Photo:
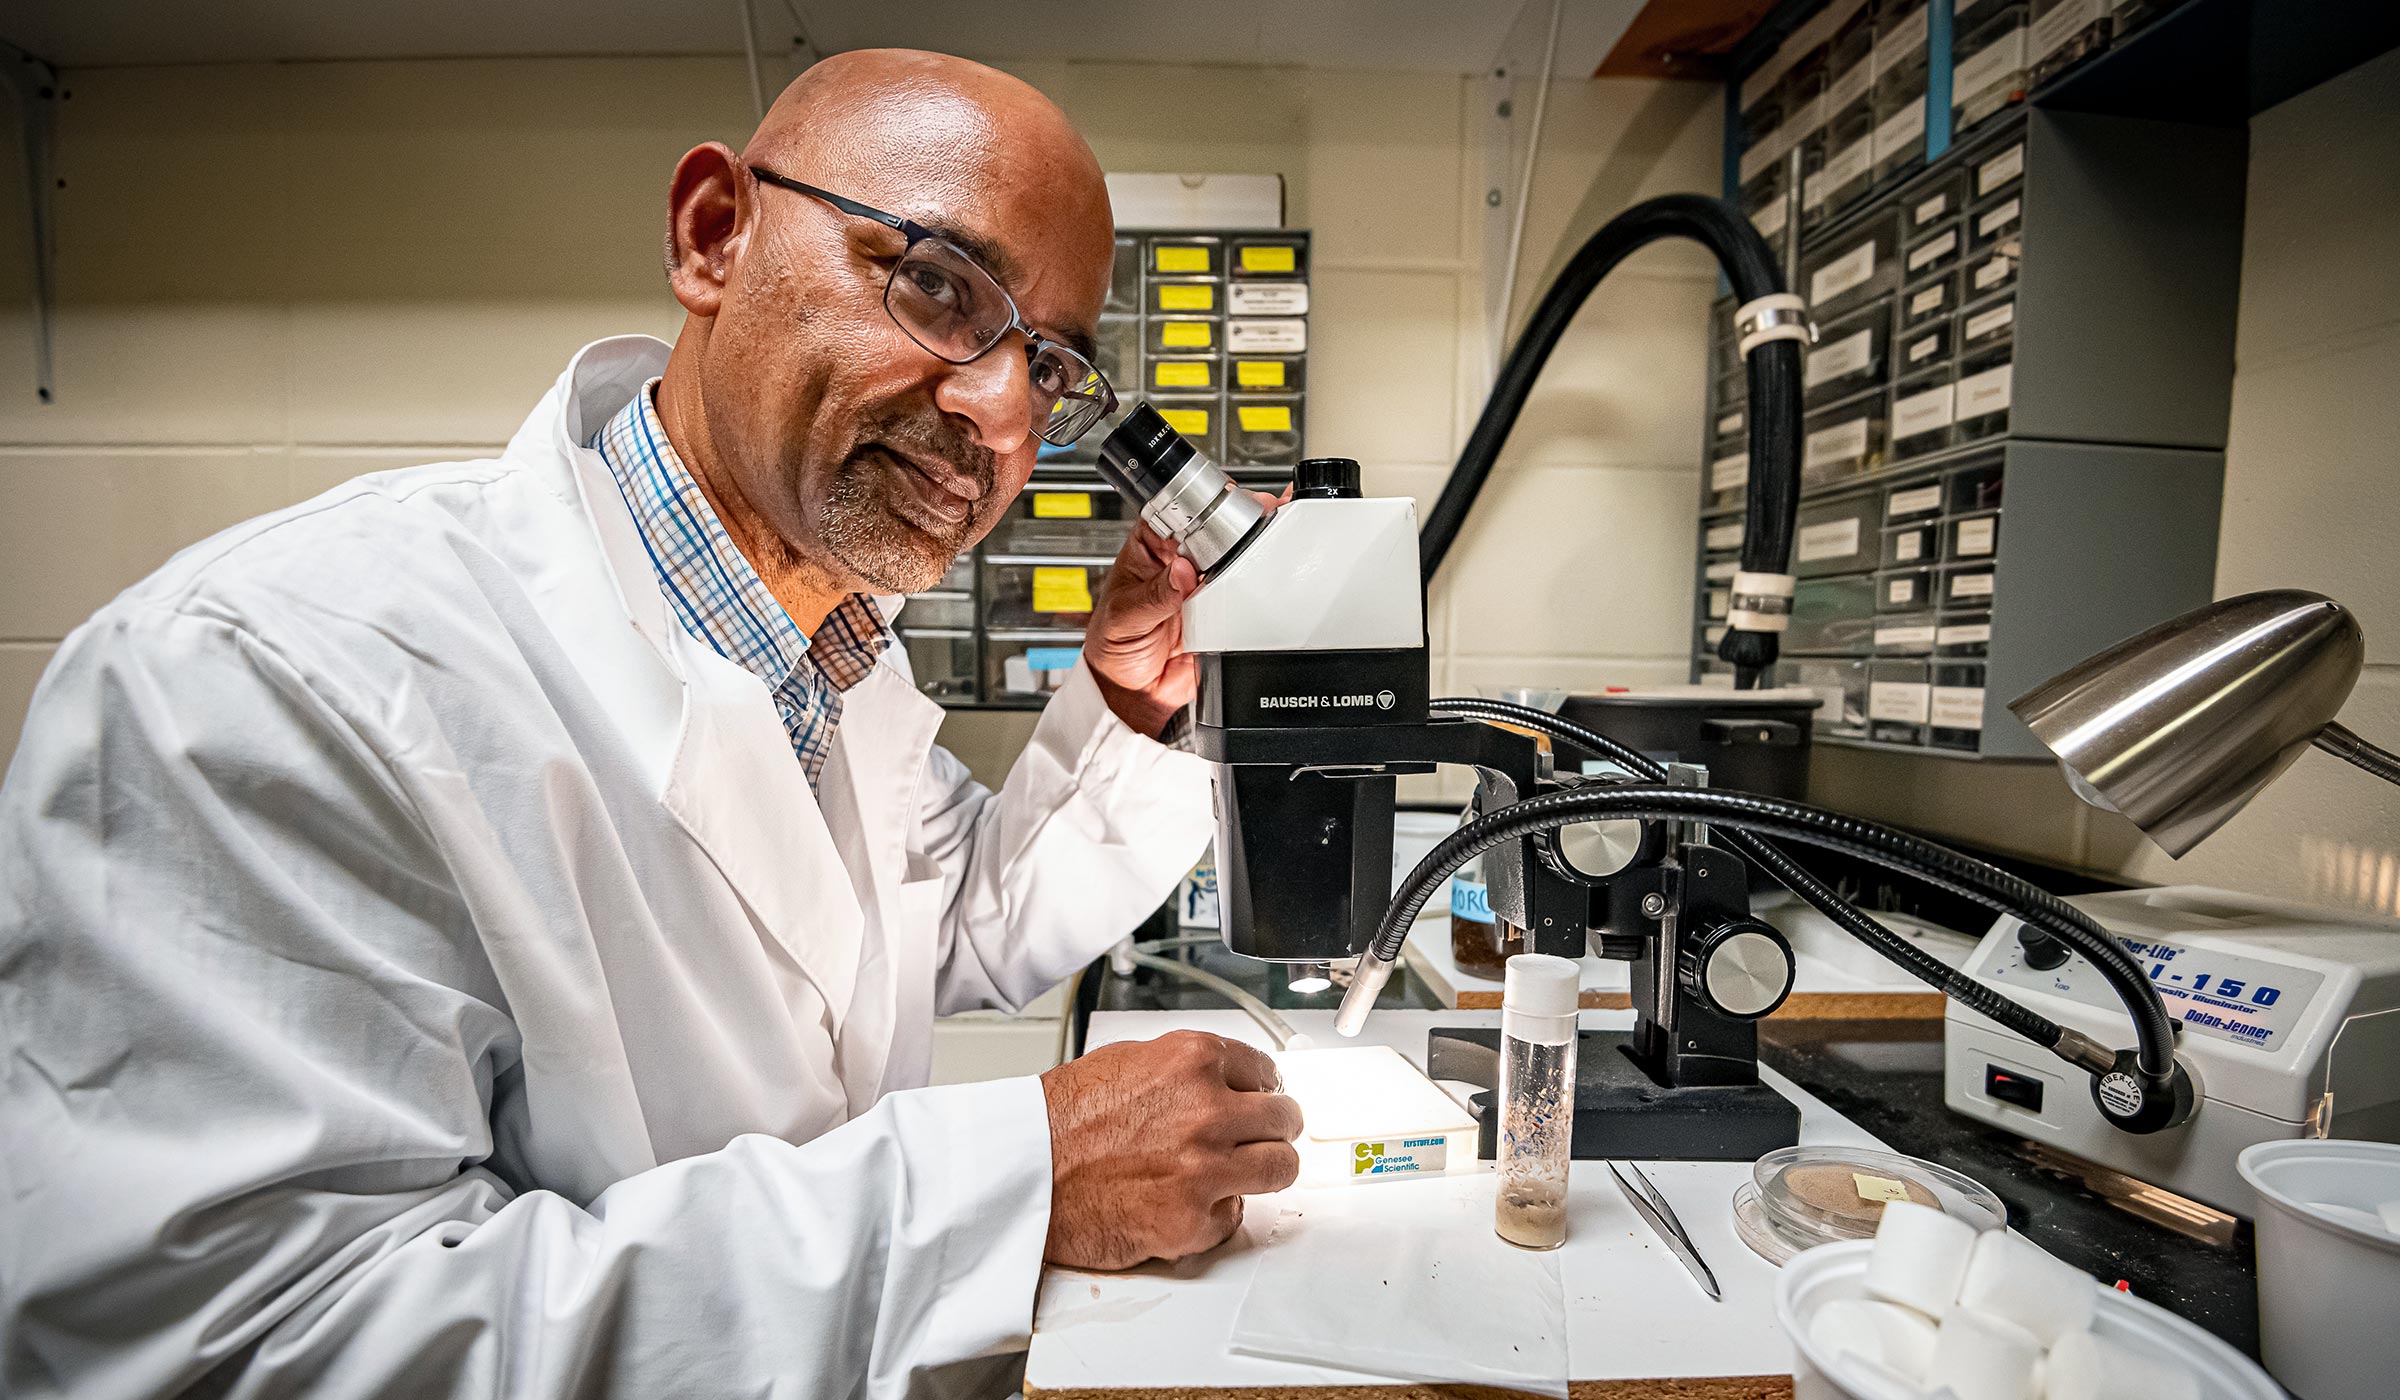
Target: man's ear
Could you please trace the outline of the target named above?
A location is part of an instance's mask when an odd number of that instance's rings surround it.
[[[755,184],[736,152],[721,142],[709,142],[689,150],[677,165],[671,184],[666,260],[671,290],[681,305],[694,316],[713,317],[718,313],[731,266],[746,241],[755,212]]]

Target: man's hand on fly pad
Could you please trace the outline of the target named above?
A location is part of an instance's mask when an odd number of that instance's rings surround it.
[[[1200,586],[1195,566],[1176,552],[1173,543],[1138,521],[1117,556],[1104,594],[1087,625],[1084,652],[1103,697],[1120,719],[1140,734],[1156,737],[1197,691],[1194,661],[1182,648],[1181,619],[1183,605]],[[1289,489],[1279,498],[1252,492],[1270,510],[1291,497]]]
[[[1124,1269],[1153,1258],[1172,1259],[1207,1250],[1229,1238],[1241,1223],[1244,1196],[1281,1190],[1296,1180],[1300,1160],[1293,1143],[1303,1125],[1300,1107],[1283,1094],[1273,1060],[1253,1047],[1199,1031],[1179,1031],[1152,1041],[1112,1043],[1042,1075],[1051,1131],[1053,1190],[1045,1259],[1054,1264],[1096,1270]]]

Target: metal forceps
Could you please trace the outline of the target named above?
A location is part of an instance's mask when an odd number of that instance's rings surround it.
[[[1698,1254],[1670,1205],[1635,1163],[1611,1161],[1606,1164],[1630,1203],[1687,1268],[1712,1300],[1721,1301],[1721,1290],[1712,1272]]]

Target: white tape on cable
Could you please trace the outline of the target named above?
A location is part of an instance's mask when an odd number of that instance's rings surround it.
[[[1806,304],[1798,295],[1777,292],[1746,303],[1735,310],[1734,321],[1739,337],[1738,352],[1745,357],[1760,345],[1787,338],[1805,344],[1815,342],[1815,330],[1807,319]]]
[[[1782,632],[1789,629],[1791,600],[1796,590],[1796,577],[1789,574],[1736,571],[1730,590],[1732,604],[1727,617],[1728,626],[1736,630],[1755,632]]]

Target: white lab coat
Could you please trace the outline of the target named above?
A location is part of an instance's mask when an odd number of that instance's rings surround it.
[[[587,346],[498,459],[373,475],[195,545],[77,629],[42,680],[0,798],[0,1394],[158,1396],[200,1383],[232,1395],[881,1395],[905,1390],[930,1367],[1023,1344],[1047,1229],[1050,1143],[1037,1080],[925,1089],[935,1012],[1025,1002],[1098,953],[1163,899],[1206,842],[1207,769],[1123,727],[1078,667],[996,797],[932,742],[941,712],[914,689],[898,647],[848,695],[836,749],[813,796],[763,686],[672,622],[628,511],[588,439],[664,363],[665,345],[637,336]]]

